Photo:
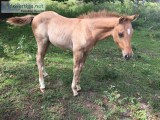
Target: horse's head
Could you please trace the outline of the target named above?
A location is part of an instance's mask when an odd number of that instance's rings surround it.
[[[114,27],[113,34],[114,41],[116,42],[121,49],[122,51],[123,57],[127,60],[131,58],[133,54],[131,43],[132,33],[133,35],[133,27],[132,29],[131,21],[133,21],[136,17],[136,15],[134,15],[130,16],[120,17],[118,20],[118,24]]]

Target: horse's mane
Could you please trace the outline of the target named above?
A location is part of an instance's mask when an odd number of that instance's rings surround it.
[[[120,17],[125,15],[121,15],[115,12],[111,12],[104,10],[100,10],[102,11],[94,12],[94,11],[83,14],[77,17],[80,19],[91,18],[89,19],[95,18],[99,18],[112,17]]]

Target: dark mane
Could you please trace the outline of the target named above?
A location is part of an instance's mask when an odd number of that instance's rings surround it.
[[[90,18],[99,18],[112,17],[120,17],[125,15],[121,15],[115,12],[111,12],[104,10],[96,12],[91,12],[83,14],[77,17],[81,19]]]

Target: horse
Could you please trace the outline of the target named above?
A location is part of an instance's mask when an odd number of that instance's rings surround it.
[[[71,88],[73,92],[73,96],[77,96],[79,91],[81,90],[80,83],[80,75],[85,62],[88,55],[90,51],[91,51],[98,41],[104,40],[110,36],[112,36],[114,41],[119,47],[122,51],[123,57],[127,60],[131,58],[133,54],[131,43],[131,39],[133,34],[133,30],[131,22],[138,16],[136,15],[124,15],[104,10],[96,12],[93,11],[79,16],[75,18],[69,18],[62,16],[57,13],[53,11],[47,11],[40,13],[37,15],[28,15],[20,17],[13,17],[8,19],[7,22],[12,25],[21,26],[32,23],[32,30],[36,40],[38,48],[36,57],[36,61],[38,68],[39,74],[39,78],[40,90],[43,94],[45,91],[45,85],[44,78],[48,75],[45,70],[44,65],[44,60],[45,54],[49,45],[52,44],[57,47],[64,49],[70,49],[73,53],[73,78]]]

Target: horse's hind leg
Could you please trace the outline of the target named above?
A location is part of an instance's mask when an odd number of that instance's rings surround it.
[[[39,77],[40,89],[43,94],[45,90],[44,76],[49,75],[45,72],[44,65],[44,60],[45,54],[49,45],[49,43],[48,39],[35,39],[37,40],[37,44],[38,48],[36,59],[39,73]]]

